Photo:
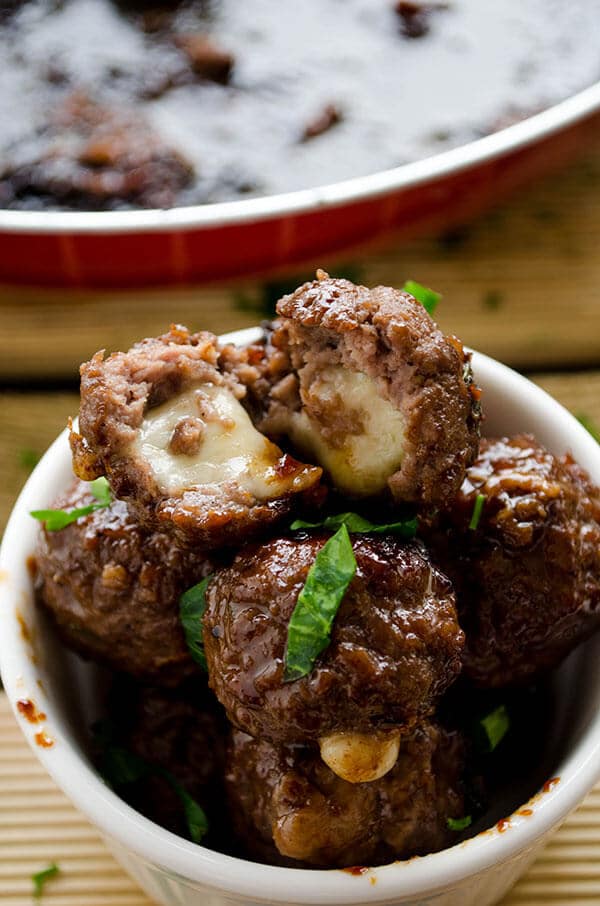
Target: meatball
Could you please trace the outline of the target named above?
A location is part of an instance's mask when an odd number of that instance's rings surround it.
[[[197,550],[180,548],[165,533],[149,532],[138,524],[125,502],[116,500],[109,507],[100,509],[59,531],[41,533],[36,557],[38,595],[41,603],[52,615],[65,644],[87,657],[139,677],[162,683],[175,683],[196,670],[188,651],[179,619],[179,595],[212,571],[212,565]],[[97,502],[85,483],[78,482],[56,501],[56,508],[84,507]]]
[[[411,502],[428,507],[441,505],[454,497],[478,449],[479,393],[471,381],[470,358],[457,339],[443,335],[422,305],[408,293],[381,286],[370,289],[318,272],[318,278],[279,300],[273,334],[264,349],[264,362],[240,377],[252,386],[251,397],[262,397],[263,412],[258,421],[259,428],[273,438],[288,437],[301,454],[321,463],[335,487],[347,496],[365,497],[389,493],[395,501]]]
[[[242,550],[229,568],[220,571],[207,587],[204,638],[211,686],[235,725],[255,737],[264,737],[278,743],[326,742],[335,734],[382,734],[381,746],[385,748],[391,728],[412,724],[432,712],[437,699],[460,671],[463,637],[457,621],[453,589],[448,579],[432,564],[424,548],[417,542],[405,543],[391,536],[352,536],[357,569],[336,615],[329,645],[318,657],[310,674],[290,683],[283,678],[288,624],[309,570],[329,536],[318,534],[293,538],[282,537]]]
[[[168,334],[136,344],[126,353],[116,353],[105,358],[101,351],[81,368],[80,434],[72,432],[75,471],[82,479],[105,473],[117,497],[126,498],[141,520],[156,528],[175,532],[184,543],[196,544],[207,550],[238,542],[259,533],[289,513],[294,496],[318,485],[321,469],[299,463],[257,432],[239,400],[245,391],[232,374],[219,367],[220,350],[213,335],[205,333],[190,334],[185,328],[173,326]]]
[[[425,723],[402,737],[398,759],[390,772],[377,781],[355,785],[339,779],[311,749],[274,745],[264,740],[258,740],[235,730],[229,746],[225,780],[234,832],[246,851],[256,859],[277,864],[334,867],[384,864],[389,861],[437,851],[456,841],[456,834],[448,829],[448,819],[462,817],[465,808],[462,781],[464,770],[464,745],[459,733],[446,731],[431,723]]]
[[[206,812],[209,820],[209,836],[202,841],[218,845],[222,833],[224,792],[223,787],[224,762],[227,725],[219,705],[207,689],[204,678],[188,680],[175,691],[137,684],[120,677],[113,686],[109,699],[113,735],[112,742],[158,770],[119,790],[131,805],[155,822],[182,836],[188,836],[182,802],[160,771],[167,771]],[[106,752],[99,751],[100,768]]]
[[[524,682],[556,665],[578,643],[600,626],[600,491],[570,456],[554,457],[530,435],[521,435],[509,438],[482,440],[479,458],[471,468],[457,498],[430,539],[444,570],[451,576],[456,587],[460,620],[467,640],[464,655],[466,673],[482,687]],[[484,499],[479,523],[474,528],[473,514],[478,494]]]

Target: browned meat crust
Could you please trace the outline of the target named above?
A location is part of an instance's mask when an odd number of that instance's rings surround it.
[[[175,691],[140,685],[119,679],[112,688],[110,698],[110,713],[114,728],[114,742],[155,768],[167,770],[190,796],[194,798],[208,814],[210,831],[203,844],[218,844],[225,811],[223,781],[227,726],[221,709],[207,689],[204,679],[188,681]],[[167,781],[158,774],[152,774],[119,791],[132,805],[153,821],[184,837],[189,836],[181,801]]]
[[[11,164],[0,170],[0,204],[9,207],[37,200],[46,205],[88,210],[109,209],[123,203],[148,208],[172,207],[180,193],[193,179],[193,169],[190,163],[156,134],[147,122],[133,112],[99,105],[84,93],[76,92],[67,97],[53,115],[44,135],[35,137],[33,154],[28,154],[27,146],[16,149]]]
[[[330,646],[319,656],[311,673],[296,682],[283,682],[284,658],[289,620],[314,559],[329,536],[317,535],[298,539],[280,538],[241,551],[230,568],[220,571],[208,587],[204,634],[211,686],[225,708],[232,723],[252,735],[286,743],[306,743],[328,733],[346,730],[367,732],[379,726],[412,724],[432,712],[438,697],[459,673],[463,638],[457,621],[452,588],[445,576],[433,567],[424,548],[418,543],[405,544],[396,539],[353,536],[353,546],[358,568],[336,616]]]
[[[466,635],[465,672],[481,686],[497,686],[524,681],[556,665],[575,645],[600,626],[600,491],[570,456],[554,457],[529,434],[495,440],[482,440],[480,456],[471,468],[454,504],[443,520],[443,527],[432,533],[431,542],[441,563],[455,583],[461,623]],[[477,494],[486,495],[483,511],[477,530],[468,530]]]
[[[307,283],[277,303],[278,316],[270,342],[263,348],[263,360],[240,376],[252,388],[251,399],[255,408],[261,430],[276,438],[286,433],[289,412],[303,408],[322,425],[322,434],[331,440],[350,431],[360,434],[361,426],[341,399],[326,412],[318,412],[311,388],[326,367],[339,364],[352,371],[363,373],[376,381],[379,393],[405,416],[404,452],[400,468],[387,479],[393,499],[429,506],[443,505],[453,498],[478,450],[480,393],[471,381],[469,357],[457,339],[443,335],[420,303],[407,293],[380,286],[370,289],[343,279],[330,279],[320,271],[320,279]]]
[[[229,746],[226,781],[231,816],[236,836],[251,856],[274,864],[337,867],[384,864],[389,861],[437,851],[454,841],[446,819],[462,817],[464,809],[462,778],[464,767],[464,746],[458,733],[449,733],[427,722],[403,738],[397,763],[385,777],[371,783],[351,784],[339,778],[309,749],[275,746],[263,740],[258,740],[235,730]]]
[[[52,615],[65,644],[87,657],[142,678],[165,684],[175,683],[196,670],[187,648],[180,623],[178,602],[180,594],[211,571],[211,564],[195,550],[179,548],[166,534],[148,532],[134,519],[124,501],[114,501],[108,508],[100,509],[58,532],[41,532],[37,554],[37,575],[39,600]],[[85,484],[77,482],[55,502],[58,509],[85,506],[95,501]]]
[[[220,350],[215,337],[208,333],[190,333],[185,327],[173,326],[168,334],[136,343],[127,353],[116,353],[105,359],[102,351],[81,367],[81,397],[79,433],[73,432],[71,438],[75,472],[88,480],[93,473],[106,475],[116,496],[127,500],[141,520],[158,529],[175,532],[184,544],[193,543],[207,550],[238,543],[263,532],[290,512],[294,495],[317,485],[322,470],[299,462],[283,453],[274,467],[278,476],[286,481],[288,494],[269,500],[259,500],[234,480],[191,486],[172,496],[159,487],[149,462],[132,449],[137,433],[148,410],[195,386],[207,384],[228,388],[237,399],[246,392],[233,375],[222,370],[219,365]],[[196,425],[186,426],[187,437],[202,422],[198,419]],[[183,440],[180,436],[172,449],[181,451]]]

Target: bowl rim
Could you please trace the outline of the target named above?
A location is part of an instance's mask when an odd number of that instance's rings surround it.
[[[22,211],[0,210],[0,231],[21,234],[38,233],[52,235],[68,233],[87,234],[138,233],[220,228],[327,209],[372,199],[458,173],[523,148],[577,123],[600,109],[600,80],[559,102],[506,128],[447,151],[389,169],[311,188],[235,201],[161,209],[98,212]]]
[[[130,807],[108,788],[83,756],[53,726],[53,703],[36,684],[37,671],[27,652],[15,614],[24,590],[18,581],[10,587],[16,564],[26,573],[24,563],[37,527],[30,525],[29,510],[54,493],[58,478],[70,461],[66,430],[62,432],[49,448],[25,484],[11,514],[0,551],[0,666],[6,691],[17,720],[38,759],[71,801],[106,837],[178,881],[197,884],[232,895],[279,903],[320,904],[376,904],[394,897],[427,895],[456,886],[477,874],[521,855],[542,840],[584,797],[600,777],[600,708],[559,769],[561,782],[530,800],[531,816],[512,815],[508,833],[494,827],[438,853],[370,868],[361,875],[338,869],[314,870],[269,866],[218,853],[193,844],[154,824]],[[600,447],[579,422],[547,393],[511,369],[485,355],[473,353],[474,370],[484,387],[487,381],[502,382],[511,400],[527,395],[550,421],[561,425],[560,432],[592,462],[598,462],[594,480],[600,480]],[[46,711],[56,746],[46,749],[35,745],[30,726],[18,714],[15,701],[33,686],[40,708]],[[251,328],[222,336],[223,341],[248,342],[258,337],[258,328]]]

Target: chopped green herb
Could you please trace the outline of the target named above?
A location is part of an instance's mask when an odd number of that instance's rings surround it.
[[[102,476],[91,482],[89,486],[92,494],[99,502],[101,506],[106,507],[110,505],[112,501],[112,496],[109,484],[106,478]]]
[[[59,874],[60,870],[57,864],[53,862],[46,868],[32,875],[33,889],[33,895],[35,899],[41,899],[45,883]]]
[[[402,289],[409,293],[423,305],[429,315],[433,316],[438,304],[442,297],[439,293],[413,280],[407,280]]]
[[[477,494],[470,522],[468,528],[475,531],[478,527],[481,517],[486,499],[486,495],[482,494]]]
[[[161,776],[170,786],[181,802],[190,836],[193,842],[200,843],[209,826],[207,817],[203,809],[187,792],[170,771],[151,764],[128,750],[109,741],[112,735],[112,730],[106,722],[101,722],[93,728],[96,736],[103,746],[100,769],[103,777],[110,786],[116,789],[139,781],[150,776]]]
[[[576,414],[576,418],[598,443],[600,444],[600,429],[588,415],[581,413]]]
[[[34,450],[30,448],[25,448],[20,450],[18,456],[20,466],[28,471],[32,471],[38,463],[40,459],[40,455]]]
[[[31,511],[31,516],[45,523],[46,531],[58,531],[75,522],[81,517],[89,515],[95,511],[109,506],[112,501],[111,491],[107,481],[103,476],[91,482],[89,486],[91,493],[99,503],[92,504],[74,509],[69,511],[52,509]]]
[[[415,536],[417,529],[417,517],[408,518],[398,522],[378,524],[371,522],[358,514],[351,512],[346,512],[328,516],[322,521],[314,523],[297,520],[291,524],[291,530],[322,528],[334,531],[345,525],[349,533],[393,534],[406,538],[411,538]]]
[[[294,681],[309,673],[317,657],[329,644],[332,625],[347,588],[355,574],[357,566],[346,524],[342,524],[340,528],[322,547],[308,573],[305,584],[300,593],[289,623],[285,659],[285,681]]]
[[[213,575],[209,575],[181,595],[179,603],[180,611],[180,619],[183,627],[187,645],[194,661],[207,670],[207,666],[202,633],[202,622],[206,607],[206,589]]]
[[[166,771],[159,772],[170,785],[182,804],[189,833],[193,842],[199,844],[207,832],[209,827],[208,820],[206,814],[199,804],[194,800],[171,774]]]
[[[504,301],[504,296],[499,290],[490,290],[482,297],[482,302],[485,307],[491,310],[498,310]]]
[[[493,752],[500,743],[508,731],[510,726],[510,720],[508,712],[505,706],[501,705],[480,720],[480,724],[486,735],[488,747],[488,751]]]
[[[472,815],[467,815],[460,818],[447,818],[447,825],[450,830],[455,832],[459,832],[469,827],[472,823]]]

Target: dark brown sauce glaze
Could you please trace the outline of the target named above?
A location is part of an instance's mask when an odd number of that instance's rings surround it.
[[[241,4],[233,0],[182,0],[169,3],[116,0],[35,0],[11,2],[0,12],[0,50],[4,78],[0,109],[0,206],[27,209],[114,209],[204,203],[293,190],[371,173],[455,147],[540,110],[593,83],[599,75],[600,0],[523,0],[518,4],[483,4],[478,0],[442,3],[346,0],[342,11],[335,0],[309,0],[280,9],[272,4]]]

